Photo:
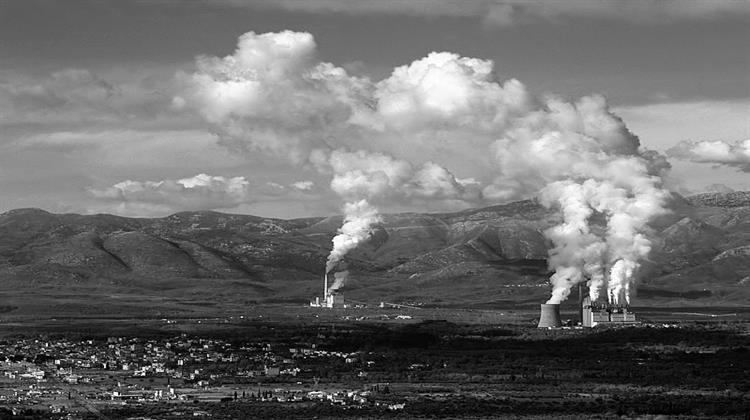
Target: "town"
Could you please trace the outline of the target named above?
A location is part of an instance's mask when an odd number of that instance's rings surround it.
[[[175,325],[188,329],[188,325],[143,321],[121,335],[105,328],[87,333],[67,330],[6,335],[0,341],[0,417],[76,419],[95,418],[295,418],[327,417],[412,418],[416,416],[489,418],[504,413],[523,417],[546,414],[637,415],[656,411],[675,415],[738,416],[750,409],[747,350],[750,346],[746,322],[649,323],[592,328],[539,329],[535,324],[468,324],[439,320],[392,319],[386,323],[376,319],[366,322],[343,318],[321,324],[304,320],[275,322],[253,319],[234,324],[217,324],[205,329],[195,321],[191,331],[175,332]]]
[[[102,415],[102,410],[126,406],[186,402],[190,403],[240,401],[289,403],[316,403],[356,407],[377,406],[387,410],[400,410],[404,404],[378,400],[377,395],[388,392],[388,384],[374,384],[362,389],[342,389],[320,384],[315,366],[337,364],[347,366],[363,379],[375,362],[367,360],[364,354],[319,350],[314,343],[309,347],[278,347],[262,342],[247,343],[239,346],[224,340],[192,337],[182,334],[168,339],[149,339],[113,337],[75,341],[70,339],[45,337],[0,342],[0,406],[7,408],[14,415],[37,413],[68,415],[72,413]],[[188,414],[175,407],[176,415],[209,415],[200,409]]]

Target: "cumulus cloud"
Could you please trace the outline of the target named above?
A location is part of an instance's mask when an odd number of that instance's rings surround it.
[[[671,157],[698,163],[706,163],[718,165],[725,165],[734,167],[744,172],[750,172],[750,138],[732,143],[718,140],[714,141],[683,141],[668,150],[667,154]]]
[[[390,77],[378,83],[375,94],[378,111],[386,124],[402,129],[415,128],[423,128],[436,124],[442,129],[447,125],[458,127],[471,127],[475,129],[492,130],[504,126],[510,116],[519,114],[530,108],[531,98],[522,84],[513,78],[500,85],[493,79],[493,61],[464,57],[451,53],[443,52],[430,54],[409,64],[395,68]],[[474,126],[479,122],[481,126]]]
[[[371,200],[388,199],[392,201],[439,200],[454,200],[468,203],[481,201],[481,194],[477,185],[470,180],[459,180],[446,168],[436,163],[429,161],[416,167],[406,160],[398,159],[386,154],[360,150],[355,152],[339,149],[331,153],[329,163],[333,174],[331,189],[346,200],[366,199]]]
[[[576,0],[558,1],[536,0],[478,0],[472,1],[448,0],[279,0],[272,2],[260,0],[226,0],[225,4],[254,7],[273,8],[314,13],[371,14],[388,14],[432,17],[443,16],[461,17],[481,19],[493,25],[506,26],[522,23],[580,18],[613,20],[641,24],[656,24],[687,20],[698,20],[750,14],[750,6],[745,1],[723,0]]]
[[[303,164],[334,175],[332,186],[335,191],[351,197],[355,191],[364,197],[393,195],[393,189],[402,190],[401,197],[471,200],[475,204],[480,198],[480,193],[465,194],[466,187],[457,181],[451,171],[437,169],[443,162],[432,162],[424,170],[417,167],[428,163],[431,157],[460,161],[476,155],[472,149],[486,149],[510,119],[529,110],[533,100],[520,82],[513,80],[500,84],[494,80],[492,61],[463,57],[450,53],[433,53],[408,65],[396,68],[391,76],[379,82],[351,76],[341,67],[316,61],[315,42],[310,34],[286,31],[277,33],[258,34],[250,32],[240,37],[235,53],[225,57],[202,57],[198,59],[196,73],[179,75],[186,88],[176,101],[216,125],[224,144],[249,153],[262,152],[296,164]],[[425,176],[427,170],[440,177],[441,186],[429,185]],[[357,163],[346,166],[343,157]]]
[[[406,198],[423,202],[430,199],[468,206],[490,201],[507,201],[534,195],[548,183],[561,179],[603,176],[602,165],[621,157],[634,157],[645,161],[648,174],[658,175],[669,167],[665,159],[658,153],[641,149],[639,140],[609,108],[603,96],[586,96],[572,103],[555,97],[534,97],[518,79],[500,80],[492,61],[438,51],[394,69],[388,77],[379,81],[350,76],[343,68],[316,60],[316,44],[311,34],[287,31],[261,34],[249,32],[239,38],[236,51],[225,57],[202,57],[197,60],[197,72],[179,74],[185,86],[180,102],[214,124],[225,144],[251,153],[258,151],[332,175],[331,188],[347,199]],[[476,181],[468,184],[460,183],[451,166],[461,171],[462,177]]]
[[[208,121],[222,127],[223,140],[227,145],[251,152],[258,151],[288,159],[295,163],[304,163],[313,148],[326,148],[326,139],[344,136],[351,122],[356,122],[358,109],[366,105],[356,99],[366,87],[364,80],[349,76],[342,68],[315,61],[315,41],[310,33],[284,32],[259,34],[248,32],[240,37],[235,52],[227,57],[200,57],[196,63],[198,70],[192,74],[181,73],[177,76],[185,86],[184,93],[174,101],[185,103]]]

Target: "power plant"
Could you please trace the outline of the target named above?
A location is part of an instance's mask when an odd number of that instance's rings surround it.
[[[311,302],[310,305],[312,307],[331,308],[346,308],[344,301],[344,297],[343,293],[338,290],[329,290],[328,283],[328,273],[325,273],[324,278],[324,284],[322,300],[321,297],[315,297],[315,301]]]
[[[589,296],[584,296],[585,289],[579,283],[579,290],[578,311],[582,327],[613,326],[638,323],[634,313],[630,311],[628,305],[597,302],[592,302]],[[560,315],[559,304],[541,304],[538,328],[554,328],[561,327],[562,323]]]
[[[554,328],[562,326],[562,322],[560,317],[559,304],[541,304],[541,310],[538,328]]]
[[[619,325],[637,323],[636,318],[634,313],[630,312],[627,305],[614,305],[605,303],[593,302],[587,295],[583,300],[582,311],[582,320],[581,324],[585,327],[594,327],[598,325]]]

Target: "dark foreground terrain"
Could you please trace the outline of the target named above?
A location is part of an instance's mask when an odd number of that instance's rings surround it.
[[[1,342],[0,417],[49,418],[340,418],[650,418],[745,418],[750,411],[750,341],[748,313],[716,313],[701,320],[699,312],[653,312],[649,322],[636,326],[607,329],[576,329],[540,330],[534,327],[534,312],[500,311],[402,309],[329,310],[278,306],[235,315],[200,318],[151,319],[83,318],[22,320],[5,326]],[[684,321],[690,313],[696,320]]]

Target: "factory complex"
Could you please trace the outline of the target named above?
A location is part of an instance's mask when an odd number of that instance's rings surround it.
[[[609,326],[614,326],[637,323],[636,315],[629,310],[629,305],[625,304],[615,304],[604,302],[592,301],[589,296],[583,296],[584,291],[582,286],[579,284],[579,313],[580,325],[584,327]],[[540,317],[538,325],[539,328],[555,328],[563,326],[560,314],[559,304],[551,303],[547,303],[540,306]]]
[[[310,302],[310,307],[333,308],[345,308],[347,307],[344,302],[344,297],[343,293],[328,286],[328,272],[324,276],[324,286],[322,299],[316,296],[314,301]]]

